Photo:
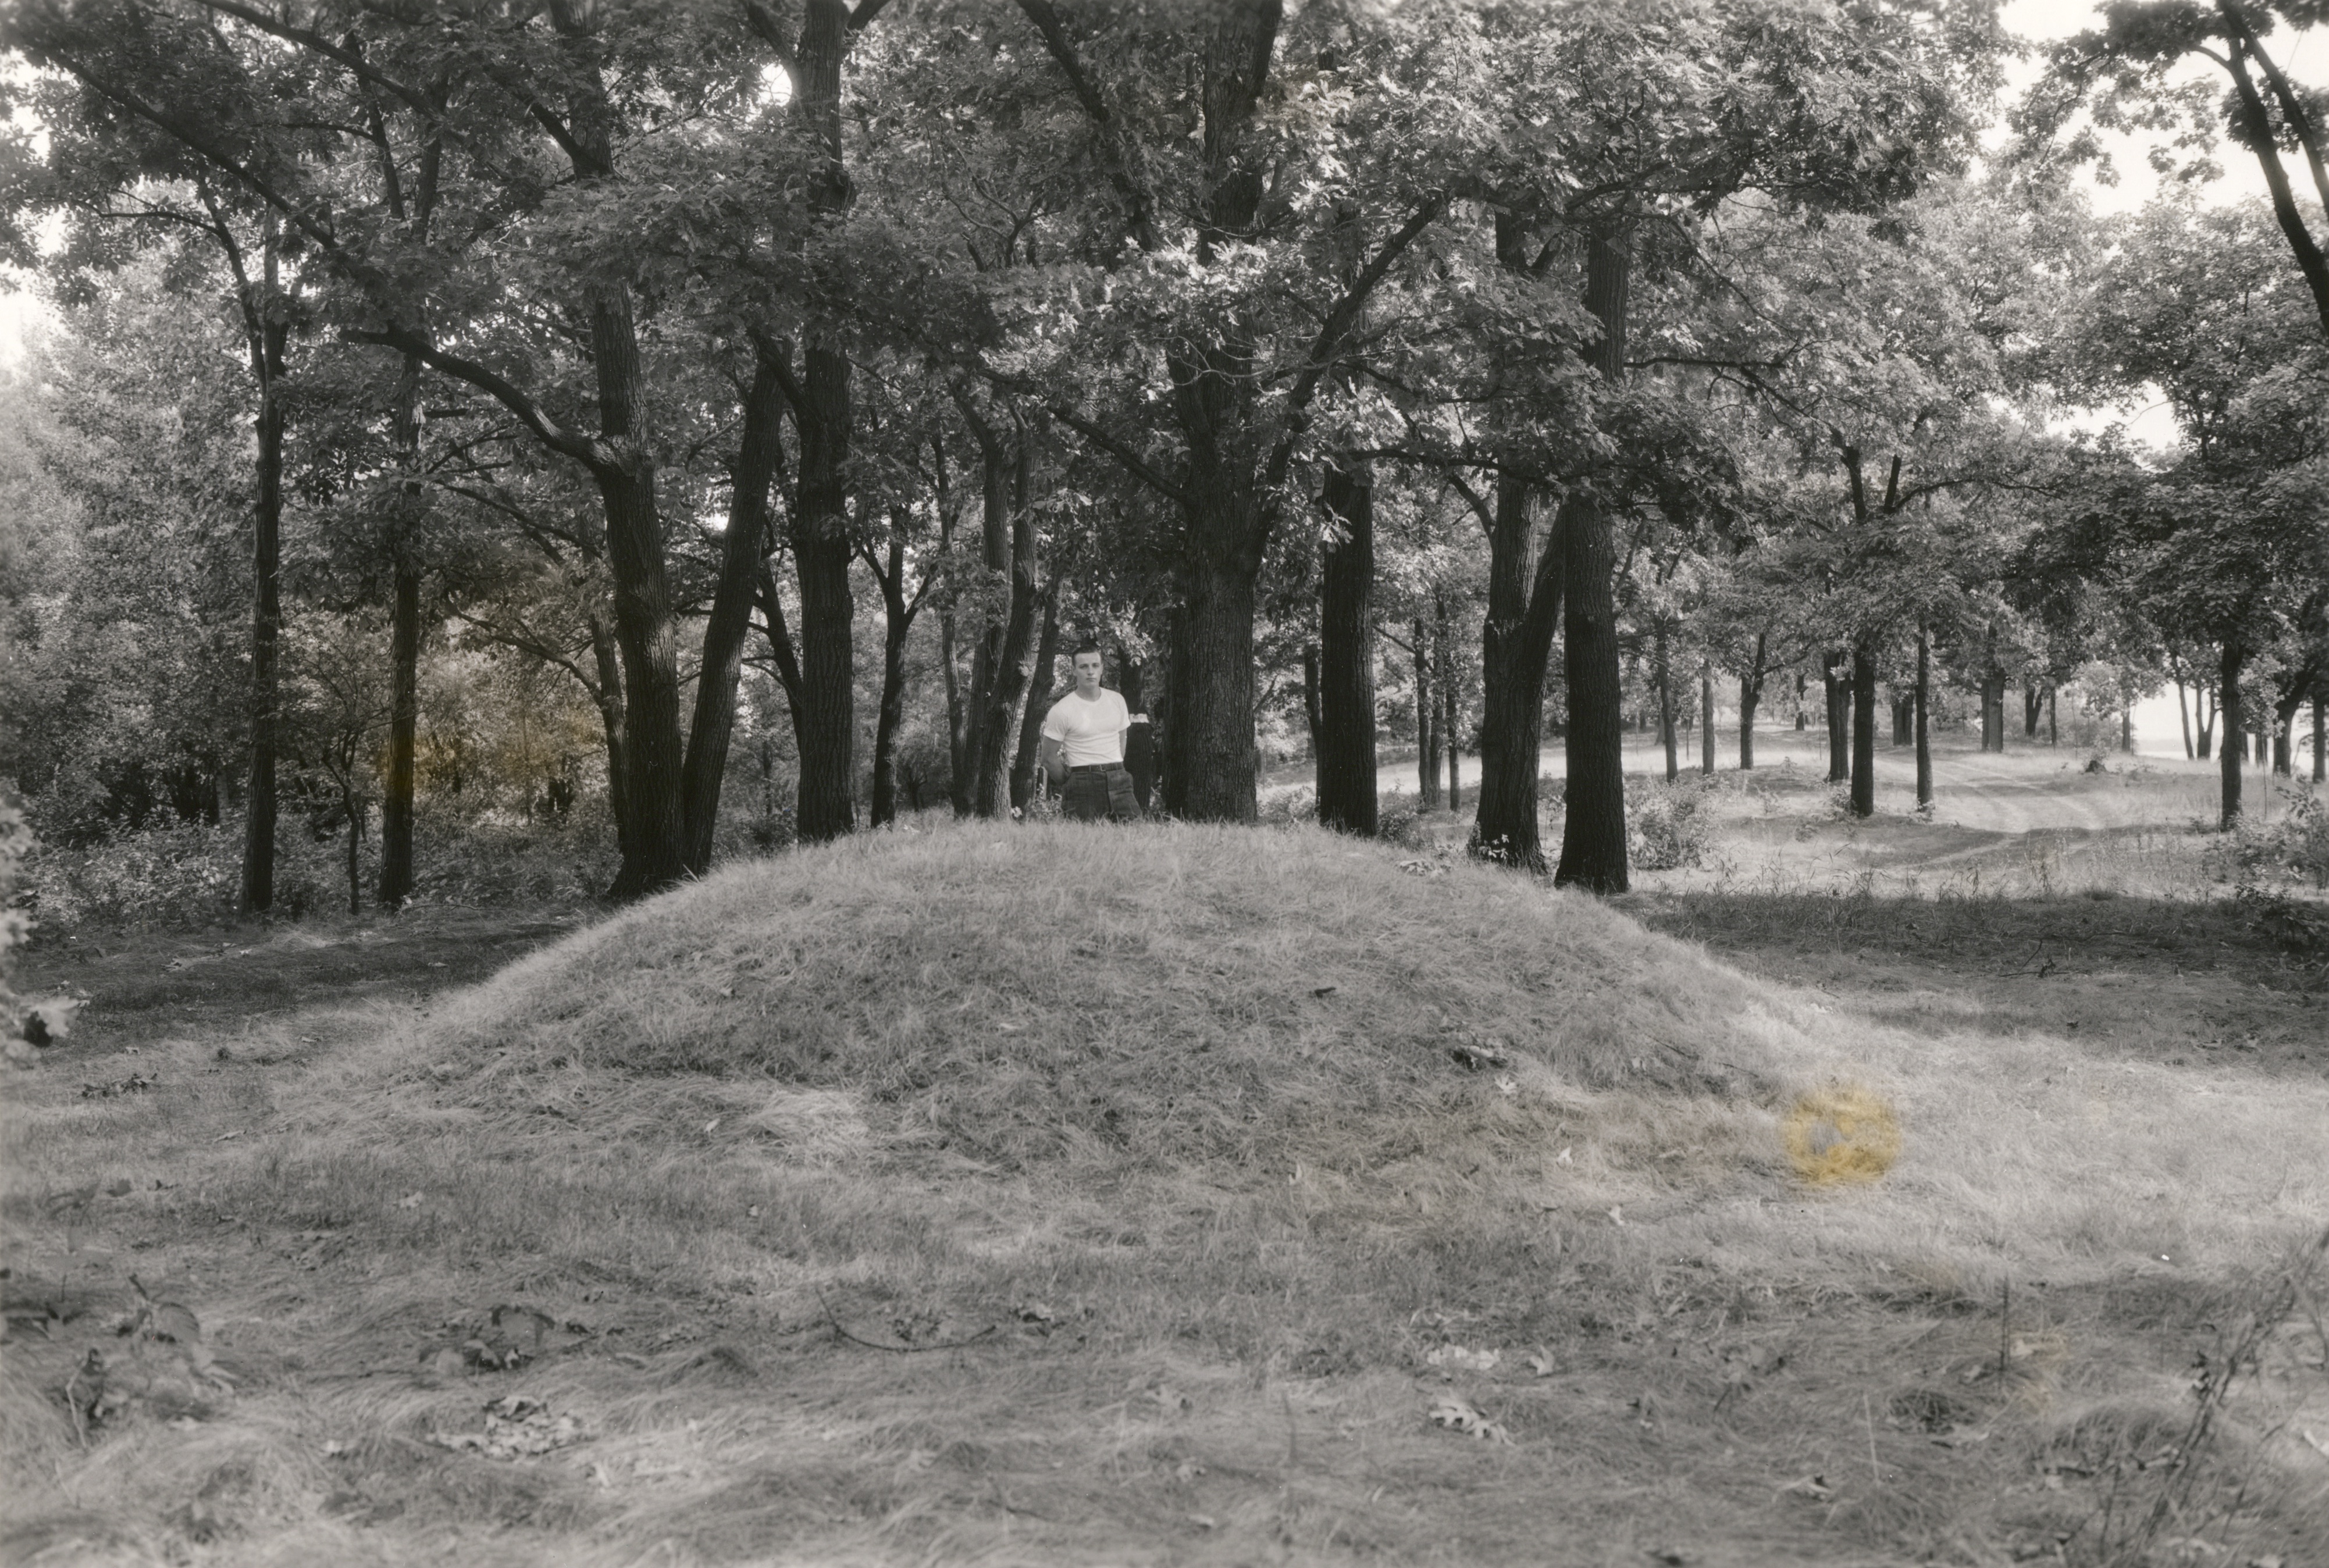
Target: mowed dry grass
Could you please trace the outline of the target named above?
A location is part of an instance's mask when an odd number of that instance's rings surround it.
[[[966,827],[869,837],[729,870],[429,1001],[283,1014],[222,1042],[198,1031],[17,1078],[6,1110],[9,1335],[0,1408],[12,1562],[991,1563],[1690,1562],[2315,1561],[2329,1525],[2329,1386],[2317,1318],[2274,1315],[2202,1441],[2192,1441],[2192,1356],[2223,1356],[2329,1214],[2329,1088],[2317,1074],[2126,1058],[2061,1032],[1886,1024],[1828,996],[1759,982],[1589,899],[1308,831]],[[1845,1082],[1884,1095],[1905,1131],[1901,1160],[1874,1185],[1807,1190],[1781,1155],[1781,1124],[1801,1093]],[[441,1447],[510,1393],[577,1419],[583,1440],[516,1460]],[[131,1276],[198,1312],[224,1384],[150,1336],[116,1337]],[[94,1346],[133,1397],[82,1434],[61,1396]],[[1467,1438],[1429,1419],[1453,1397],[1511,1440]],[[470,1338],[526,1365],[491,1373],[459,1365]],[[136,1071],[157,1085],[110,1099],[79,1092]]]

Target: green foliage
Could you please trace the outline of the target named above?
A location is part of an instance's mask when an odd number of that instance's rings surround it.
[[[1693,781],[1679,780],[1674,784],[1654,783],[1628,800],[1629,856],[1632,865],[1641,870],[1666,870],[1702,864],[1711,839],[1709,827],[1702,814],[1703,787]]]

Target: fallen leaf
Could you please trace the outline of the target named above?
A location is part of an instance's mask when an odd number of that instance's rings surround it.
[[[1201,1530],[1209,1531],[1216,1527],[1216,1522],[1212,1516],[1200,1514],[1187,1515],[1189,1522]]]
[[[1811,1475],[1786,1483],[1776,1488],[1778,1494],[1784,1496],[1798,1496],[1814,1502],[1828,1502],[1834,1495],[1833,1488],[1826,1484],[1823,1476]]]
[[[714,1118],[704,1125],[702,1130],[705,1135],[711,1135],[720,1124],[721,1118]]]
[[[1570,1147],[1564,1147],[1555,1157],[1554,1163],[1563,1166],[1570,1166],[1573,1164],[1572,1150]]]
[[[416,1191],[405,1196],[398,1201],[398,1208],[401,1210],[409,1210],[418,1208],[423,1201],[423,1195]]]
[[[1547,1353],[1540,1347],[1528,1357],[1526,1365],[1534,1375],[1541,1378],[1551,1375],[1556,1366]]]
[[[1429,1407],[1429,1418],[1436,1424],[1477,1440],[1510,1444],[1513,1440],[1504,1428],[1491,1421],[1468,1402],[1443,1394]]]
[[[1483,1372],[1493,1370],[1501,1359],[1501,1352],[1494,1348],[1472,1348],[1453,1345],[1437,1346],[1426,1354],[1425,1360],[1427,1365],[1436,1367]]]

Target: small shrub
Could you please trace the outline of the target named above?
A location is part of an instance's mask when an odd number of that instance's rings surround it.
[[[1420,850],[1433,847],[1433,839],[1418,809],[1400,808],[1382,811],[1379,817],[1377,832],[1379,838],[1407,849]]]
[[[2287,883],[2309,884],[2316,889],[2329,889],[2329,808],[2321,795],[2288,786],[2277,790],[2287,808],[2278,820],[2262,826],[2244,817],[2234,833],[2219,836],[2203,856],[2210,872],[2218,881],[2230,882],[2241,895],[2268,892],[2277,884]]]
[[[1316,792],[1314,787],[1305,785],[1290,787],[1272,793],[1259,802],[1258,820],[1262,826],[1288,827],[1315,820],[1317,816]]]
[[[2278,894],[2258,894],[2242,900],[2249,926],[2284,949],[2307,960],[2329,960],[2329,905]]]
[[[1643,870],[1673,869],[1702,864],[1711,835],[1702,816],[1700,791],[1691,785],[1653,786],[1639,802],[1629,805],[1629,853],[1634,867]]]

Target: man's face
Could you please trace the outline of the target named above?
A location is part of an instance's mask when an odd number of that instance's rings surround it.
[[[1072,661],[1078,694],[1088,699],[1097,694],[1100,687],[1103,660],[1101,654],[1096,653],[1077,654]]]

